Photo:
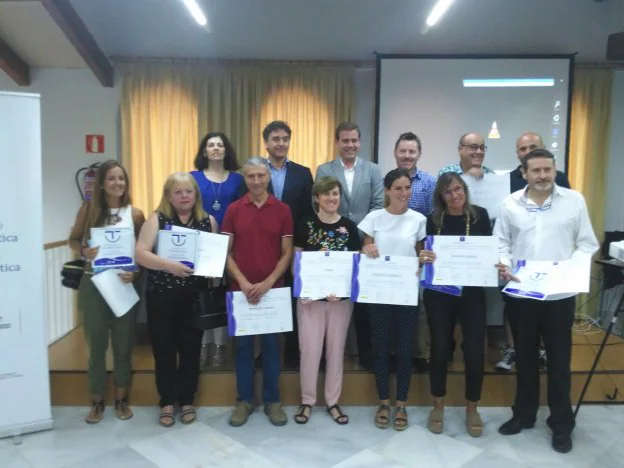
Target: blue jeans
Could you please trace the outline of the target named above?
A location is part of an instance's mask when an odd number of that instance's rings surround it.
[[[280,362],[278,338],[278,334],[264,334],[260,336],[262,348],[263,372],[263,403],[266,404],[280,402],[279,382],[280,372]],[[238,401],[243,401],[253,404],[254,396],[254,342],[255,336],[240,336],[235,338],[236,352],[236,379],[237,385]]]

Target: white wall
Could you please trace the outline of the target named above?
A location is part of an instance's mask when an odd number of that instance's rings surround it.
[[[605,217],[605,231],[624,231],[624,191],[623,187],[624,177],[624,70],[617,70],[614,77],[612,92],[610,152],[608,165],[607,186],[607,203]]]
[[[361,147],[359,156],[368,160],[372,160],[373,153],[374,133],[375,128],[374,124],[375,110],[376,72],[375,68],[364,68],[355,70],[355,113],[354,122],[360,127],[361,133]]]
[[[97,161],[119,158],[118,120],[120,96],[120,84],[113,88],[104,88],[88,69],[32,69],[31,74],[31,87],[19,87],[3,73],[0,73],[0,90],[40,93],[41,98],[43,189],[44,243],[52,242],[66,239],[80,204],[80,196],[74,181],[76,171]],[[105,136],[105,154],[86,154],[85,149],[85,134],[101,134]],[[15,194],[17,203],[20,195]]]

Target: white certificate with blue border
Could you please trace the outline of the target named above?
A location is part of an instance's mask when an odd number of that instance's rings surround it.
[[[358,254],[353,256],[353,276],[351,298],[352,302],[409,306],[417,306],[419,297],[418,257],[404,256],[382,256],[372,259],[363,254]]]
[[[129,227],[103,227],[101,228],[91,228],[90,233],[91,237],[89,243],[90,247],[99,247],[98,252],[92,263],[94,269],[104,269],[134,266],[135,240],[134,229]]]
[[[290,287],[270,289],[260,300],[257,304],[249,304],[243,292],[226,292],[226,307],[228,323],[228,336],[240,336],[288,332],[293,330],[292,311],[292,297]]]
[[[182,263],[192,269],[195,268],[197,248],[197,232],[179,232],[168,230],[162,230],[158,232],[157,255],[164,258]]]
[[[351,294],[353,263],[353,256],[358,253],[346,251],[331,251],[301,252],[295,252],[294,269],[293,296],[310,299],[323,299],[332,294],[338,298],[349,298]]]
[[[503,292],[514,297],[541,300],[554,300],[575,294],[589,292],[590,286],[591,264],[591,255],[585,254],[563,261],[536,261],[518,260],[515,275],[520,282],[511,281],[503,288]]]

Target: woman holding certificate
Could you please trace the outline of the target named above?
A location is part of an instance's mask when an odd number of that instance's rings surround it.
[[[239,187],[244,183],[242,175],[235,171],[239,169],[234,148],[225,134],[221,132],[210,132],[201,140],[194,164],[197,170],[190,172],[197,182],[202,199],[204,211],[215,218],[220,227],[229,205],[238,198]],[[226,327],[222,327],[212,330],[206,330],[203,337],[202,356],[202,363],[208,359],[208,344],[214,341],[215,347],[211,357],[211,365],[216,366],[222,366],[225,362]]]
[[[396,404],[393,416],[393,426],[395,430],[405,430],[408,426],[406,404],[412,372],[412,342],[416,331],[418,316],[418,307],[381,304],[374,305],[369,304],[368,309],[370,315],[374,353],[374,370],[380,405],[375,416],[375,425],[380,428],[390,427],[389,384],[390,370],[391,338],[394,334],[396,341],[397,369],[396,374]],[[398,256],[417,257],[426,234],[426,218],[421,214],[407,207],[411,196],[411,180],[409,172],[404,169],[394,169],[384,177],[386,208],[369,213],[357,226],[365,235],[363,241],[363,253],[372,258],[383,256]]]
[[[148,276],[146,300],[149,330],[156,370],[156,383],[160,398],[160,426],[171,427],[175,422],[175,404],[179,403],[181,410],[180,421],[186,425],[196,420],[196,411],[193,405],[198,383],[199,366],[202,331],[195,328],[192,324],[193,305],[201,288],[207,287],[207,279],[193,275],[193,269],[178,257],[174,260],[168,248],[159,249],[158,255],[154,252],[160,235],[167,239],[168,232],[175,231],[170,237],[175,240],[176,248],[171,247],[171,252],[179,252],[193,233],[185,233],[183,228],[216,233],[218,228],[214,217],[207,215],[202,207],[201,198],[196,181],[190,174],[180,172],[169,176],[164,185],[161,201],[155,212],[149,217],[140,233],[136,249],[137,261],[149,270]]]
[[[458,318],[462,331],[463,340],[462,347],[465,363],[466,413],[466,423],[468,434],[474,437],[482,436],[483,424],[476,407],[480,399],[484,372],[485,339],[486,331],[486,309],[484,287],[464,287],[451,294],[442,290],[426,289],[423,294],[431,337],[430,386],[435,405],[430,413],[427,428],[434,433],[442,433],[444,421],[444,398],[446,394],[446,383],[449,352],[452,348],[454,326]],[[492,231],[487,211],[483,208],[470,204],[467,185],[458,173],[448,173],[440,175],[433,195],[434,209],[427,219],[427,234],[434,236],[492,236]],[[420,250],[419,257],[421,264],[435,262],[436,256],[432,251]]]
[[[352,304],[349,298],[340,298],[330,293],[325,299],[315,300],[300,298],[297,303],[297,312],[300,350],[300,374],[302,402],[295,416],[295,423],[306,424],[310,417],[312,408],[316,403],[316,393],[320,361],[325,341],[326,372],[325,379],[325,399],[328,412],[337,424],[343,425],[349,422],[348,416],[342,412],[337,403],[342,390],[344,351],[348,328],[352,312]],[[294,243],[296,252],[341,251],[360,251],[361,244],[357,227],[351,220],[343,217],[338,213],[342,188],[339,181],[332,177],[322,177],[313,184],[312,191],[313,203],[316,214],[303,218],[296,229]]]
[[[119,318],[114,314],[92,281],[93,273],[92,263],[96,258],[100,249],[91,239],[92,228],[115,227],[132,229],[133,233],[138,233],[145,220],[143,212],[131,205],[127,173],[123,167],[114,160],[103,162],[96,172],[95,183],[92,199],[80,207],[69,240],[70,248],[88,262],[79,287],[78,298],[79,309],[82,316],[84,333],[88,348],[89,357],[88,372],[90,390],[92,397],[92,408],[85,420],[92,425],[101,421],[105,406],[104,398],[106,387],[106,354],[109,342],[109,333],[113,351],[116,416],[122,420],[130,419],[133,414],[128,403],[128,394],[131,378],[131,360],[138,306],[137,304]],[[139,272],[125,271],[119,275],[123,282],[130,283],[137,279]]]

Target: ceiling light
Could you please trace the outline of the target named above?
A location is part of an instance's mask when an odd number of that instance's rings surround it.
[[[427,26],[431,27],[435,25],[449,8],[454,0],[439,0],[432,9],[426,21]]]
[[[182,0],[185,5],[197,23],[201,26],[207,26],[207,19],[201,8],[197,2],[197,0]]]

